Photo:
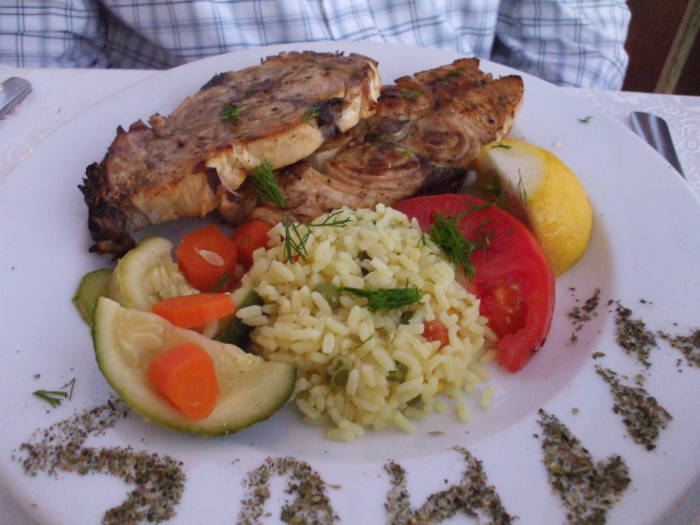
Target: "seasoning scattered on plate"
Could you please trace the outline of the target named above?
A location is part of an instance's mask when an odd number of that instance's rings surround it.
[[[494,525],[505,525],[513,523],[513,517],[506,512],[494,487],[489,484],[481,463],[465,449],[461,447],[455,447],[456,451],[462,454],[466,463],[466,468],[459,483],[439,492],[430,495],[422,505],[414,510],[411,506],[410,495],[406,485],[406,471],[398,464],[392,461],[386,464],[384,468],[391,477],[391,486],[385,505],[388,514],[387,523],[393,525],[404,525],[422,523],[439,523],[452,517],[461,512],[472,517],[478,516],[477,511],[482,511]]]
[[[128,408],[120,401],[111,400],[104,404],[77,414],[71,418],[57,423],[43,430],[36,431],[30,440],[21,444],[18,451],[25,456],[13,458],[23,466],[25,473],[35,476],[41,471],[57,477],[59,471],[77,473],[81,475],[95,473],[112,475],[135,487],[120,505],[109,510],[104,514],[102,524],[107,525],[118,525],[130,523],[165,521],[175,516],[175,509],[181,498],[184,487],[185,478],[182,463],[169,456],[134,450],[130,447],[115,447],[105,448],[83,447],[89,436],[102,434],[128,414]]]
[[[574,329],[569,340],[573,343],[577,343],[578,339],[577,333],[583,328],[584,324],[597,315],[596,311],[599,304],[600,296],[600,288],[596,288],[591,296],[586,300],[582,306],[575,306],[568,312],[567,316],[572,320]],[[575,291],[572,287],[570,290]],[[580,299],[576,299],[577,303]]]
[[[241,502],[241,507],[236,524],[240,525],[259,524],[263,515],[265,503],[270,496],[270,477],[275,476],[289,476],[285,492],[291,495],[292,499],[285,502],[281,509],[280,520],[290,524],[330,524],[336,522],[338,518],[327,495],[327,485],[316,471],[306,462],[290,457],[267,458],[261,466],[249,472],[243,484],[247,491],[245,497]]]
[[[544,463],[550,484],[557,491],[566,510],[567,521],[571,524],[581,525],[594,523],[599,524],[605,523],[608,510],[618,501],[622,493],[630,483],[629,470],[623,459],[616,454],[594,464],[591,454],[557,417],[540,409],[538,422],[543,430],[541,444],[544,455]]]
[[[613,407],[613,411],[621,416],[628,432],[635,442],[644,446],[648,450],[652,450],[656,447],[655,443],[660,433],[672,419],[671,414],[660,405],[654,397],[649,395],[647,391],[640,386],[635,387],[622,384],[618,374],[614,371],[597,366],[596,371],[608,384],[615,401]]]
[[[664,331],[656,332],[660,337],[665,340],[673,347],[681,351],[689,365],[700,369],[700,328],[694,328],[686,335],[678,335],[674,336]]]
[[[652,349],[658,346],[654,333],[648,330],[643,320],[632,318],[633,312],[616,300],[615,314],[616,336],[616,341],[623,349],[627,354],[636,357],[638,361],[648,369],[651,365],[649,358]]]

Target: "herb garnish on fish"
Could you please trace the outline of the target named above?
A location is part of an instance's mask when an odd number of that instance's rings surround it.
[[[258,190],[260,196],[280,207],[284,207],[286,203],[282,192],[275,176],[271,163],[268,161],[264,161],[250,172],[249,177]]]

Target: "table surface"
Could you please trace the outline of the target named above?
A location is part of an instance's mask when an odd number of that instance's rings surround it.
[[[0,121],[0,184],[22,161],[28,157],[40,142],[71,119],[87,110],[98,101],[159,72],[150,70],[112,70],[84,69],[80,70],[18,69],[0,65],[0,80],[13,76],[20,76],[32,82],[33,91],[16,109]],[[600,113],[629,126],[627,116],[632,111],[647,111],[667,119],[688,184],[700,200],[700,97],[586,90],[573,88],[564,88],[596,109]],[[700,482],[692,489],[673,513],[664,520],[663,525],[689,524],[700,525]],[[0,525],[36,525],[35,521],[14,503],[2,486],[0,486]]]

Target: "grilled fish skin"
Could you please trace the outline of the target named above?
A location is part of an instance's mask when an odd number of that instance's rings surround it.
[[[251,218],[277,223],[285,212],[301,221],[310,221],[321,214],[344,205],[356,208],[370,208],[379,203],[390,205],[404,198],[421,193],[434,193],[451,190],[462,183],[472,162],[483,145],[501,138],[509,133],[523,98],[524,86],[520,76],[507,76],[496,79],[480,70],[478,58],[466,58],[440,67],[397,79],[395,85],[383,87],[376,113],[346,133],[327,140],[322,147],[307,159],[278,171],[278,179],[285,195],[286,205],[285,210],[264,202],[251,212]]]
[[[375,111],[381,85],[376,61],[362,55],[305,51],[283,53],[265,59],[260,65],[233,72],[217,74],[195,94],[184,101],[169,116],[153,115],[146,123],[140,120],[125,130],[120,127],[102,162],[88,165],[81,189],[89,210],[88,226],[94,241],[91,251],[121,255],[134,245],[131,232],[149,224],[157,224],[181,218],[202,217],[214,210],[237,212],[242,197],[236,192],[251,170],[265,161],[278,168],[291,164],[311,154],[329,137],[348,130]]]

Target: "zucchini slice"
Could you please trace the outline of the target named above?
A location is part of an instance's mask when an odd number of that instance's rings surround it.
[[[89,324],[92,320],[96,303],[99,297],[108,295],[109,286],[112,270],[110,269],[99,269],[90,272],[83,276],[72,300],[84,321]]]
[[[214,435],[233,433],[268,418],[284,405],[293,392],[297,371],[293,365],[267,361],[258,356],[245,352],[236,346],[211,340],[196,332],[176,327],[156,314],[125,308],[109,298],[101,297],[95,309],[92,334],[97,363],[105,378],[128,405],[147,419],[170,428],[197,434]],[[220,392],[216,407],[207,418],[197,421],[188,420],[150,384],[145,372],[151,359],[162,352],[184,342],[192,342],[207,352],[213,359]]]
[[[173,245],[169,240],[162,237],[153,236],[142,240],[139,244],[124,255],[118,262],[111,276],[108,296],[126,307],[144,311],[151,311],[151,305],[165,298],[198,293],[198,291],[187,283],[185,278],[179,270],[177,263],[173,261],[172,254]]]

